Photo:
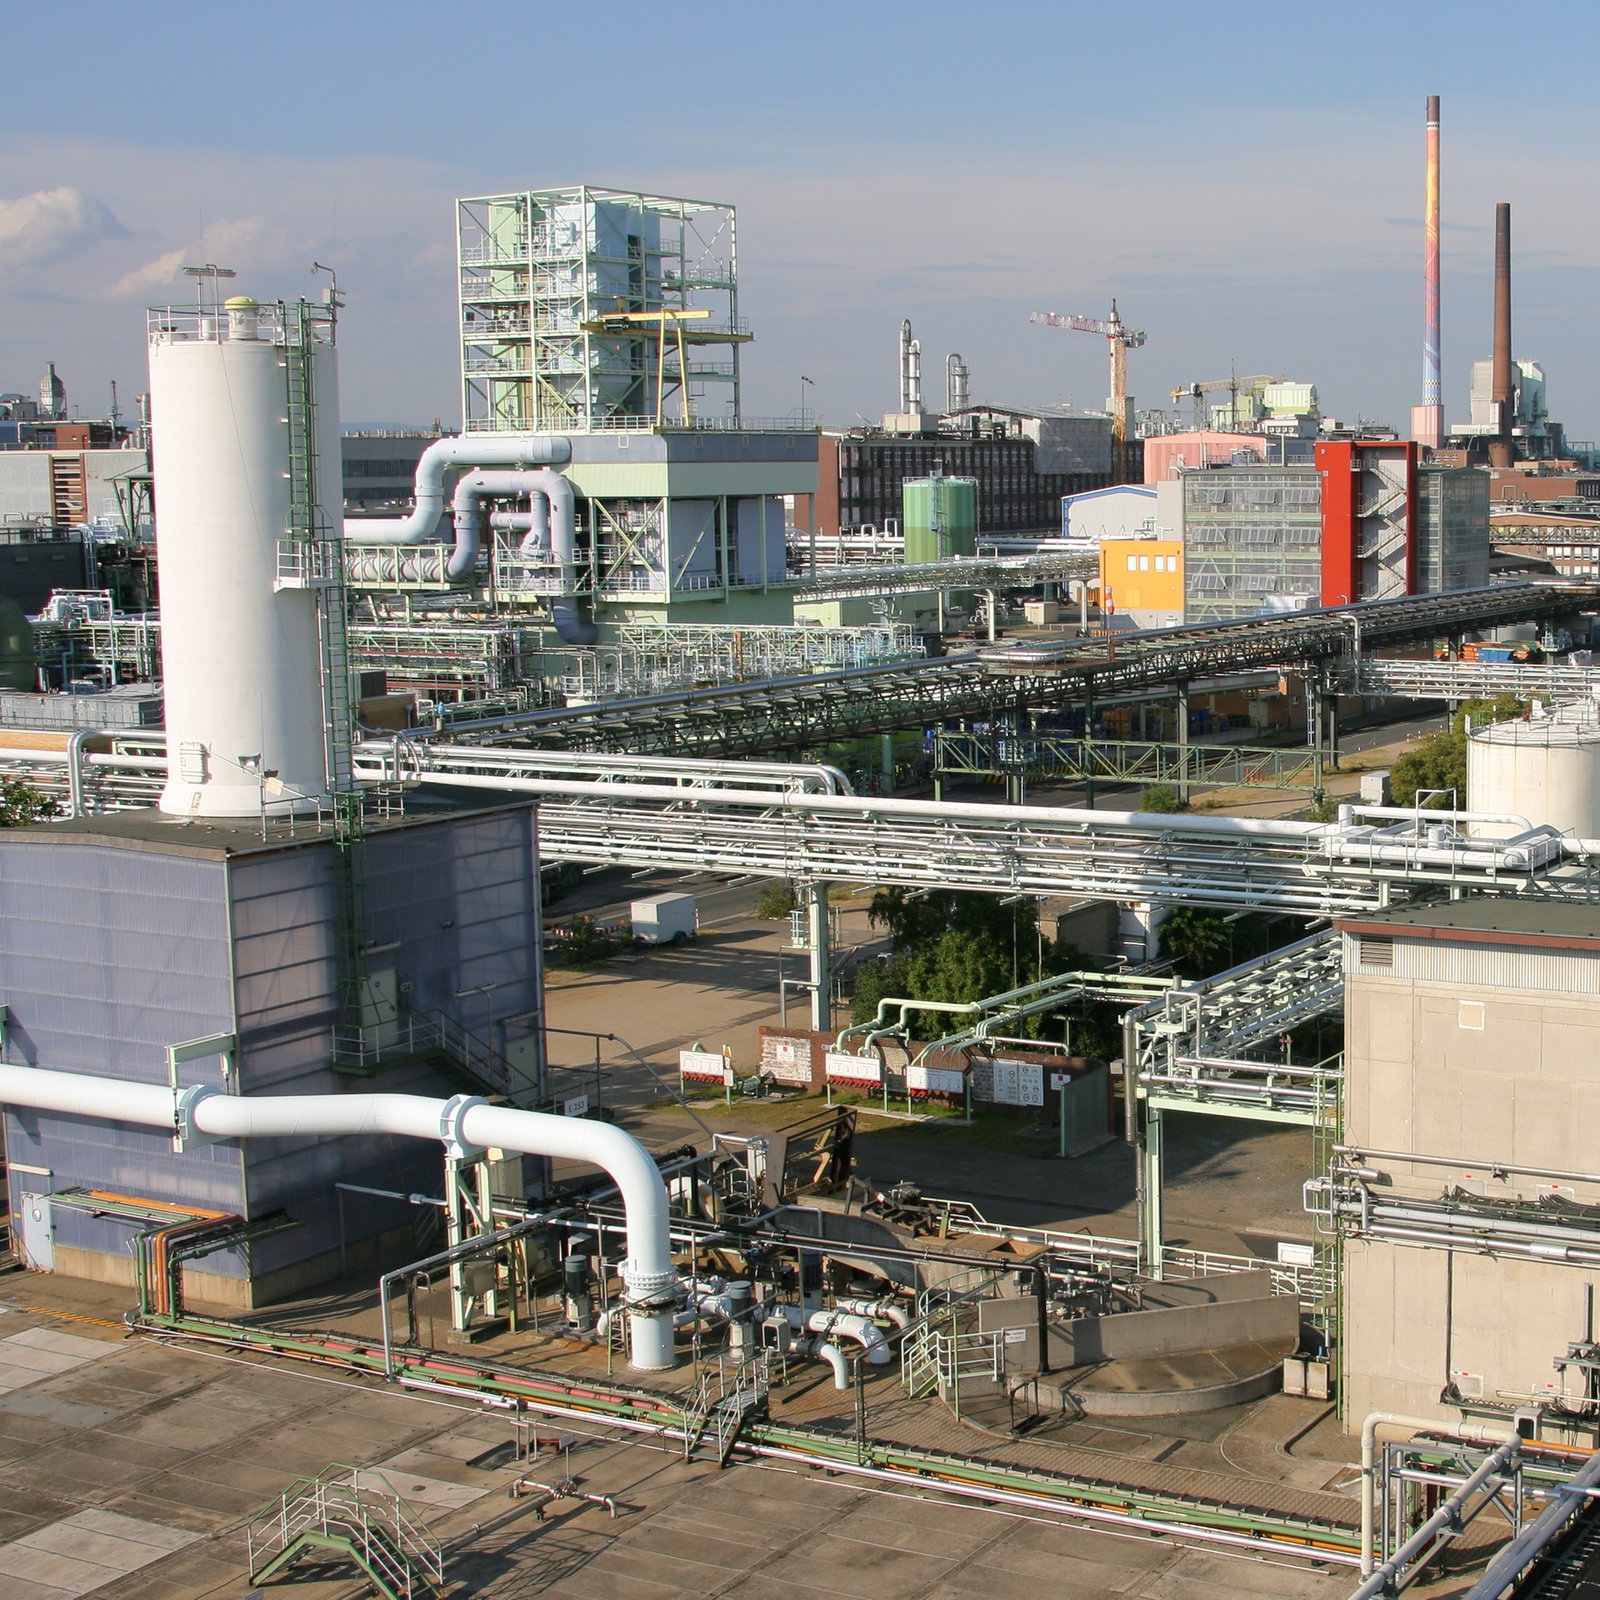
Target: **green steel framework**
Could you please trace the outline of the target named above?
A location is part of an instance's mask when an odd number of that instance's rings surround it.
[[[727,204],[579,186],[463,199],[456,204],[464,416],[467,431],[583,432],[693,421],[691,392],[706,383],[725,388],[734,423],[740,417],[739,348],[750,332],[739,320],[735,209]],[[623,313],[645,319],[619,328],[600,326],[598,319]],[[720,400],[714,420],[726,425]],[[725,345],[726,355],[702,355]]]

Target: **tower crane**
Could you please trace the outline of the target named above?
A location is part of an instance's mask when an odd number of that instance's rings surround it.
[[[1227,390],[1231,398],[1230,413],[1233,423],[1237,427],[1237,402],[1239,394],[1260,390],[1270,384],[1284,381],[1280,375],[1250,375],[1245,377],[1233,376],[1226,380],[1211,380],[1193,383],[1172,390],[1173,403],[1189,397],[1194,403],[1196,429],[1203,429],[1205,421],[1202,408],[1203,396]]]
[[[1110,367],[1113,461],[1113,482],[1127,482],[1128,441],[1131,430],[1131,400],[1127,393],[1126,370],[1126,350],[1145,345],[1146,334],[1123,325],[1114,299],[1109,319],[1102,320],[1076,315],[1063,315],[1051,312],[1033,312],[1030,317],[1031,322],[1060,329],[1098,334],[1106,338],[1109,346]]]

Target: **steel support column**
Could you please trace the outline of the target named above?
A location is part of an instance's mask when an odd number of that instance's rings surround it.
[[[1144,1270],[1147,1276],[1159,1280],[1163,1275],[1164,1237],[1164,1114],[1142,1101],[1135,1114],[1142,1127],[1137,1149],[1140,1166],[1139,1228]]]
[[[1176,709],[1177,729],[1176,740],[1179,750],[1179,777],[1177,785],[1177,794],[1181,803],[1187,804],[1190,798],[1189,767],[1189,685],[1184,681],[1177,686]]]
[[[805,885],[802,890],[807,916],[807,934],[809,950],[811,997],[811,1029],[818,1032],[830,1032],[832,1018],[831,995],[831,932],[827,881],[817,881]]]

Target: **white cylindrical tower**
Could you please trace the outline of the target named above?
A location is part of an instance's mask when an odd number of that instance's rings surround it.
[[[1548,824],[1582,838],[1600,836],[1600,721],[1592,704],[1563,708],[1554,715],[1499,723],[1474,730],[1468,741],[1468,801],[1473,811],[1504,813],[1524,817],[1535,825]],[[1488,824],[1473,831],[1502,836],[1511,831],[1510,826]]]
[[[279,544],[299,532],[292,507],[310,482],[319,501],[338,491],[339,470],[317,485],[317,459],[331,439],[338,464],[336,376],[331,338],[313,343],[310,384],[296,383],[304,319],[240,298],[223,308],[153,312],[149,353],[163,666],[169,776],[159,804],[162,811],[208,817],[250,816],[306,806],[327,790],[323,677],[325,655],[314,588],[280,584]],[[338,530],[336,502],[312,519],[322,530]],[[331,337],[330,320],[317,327]]]

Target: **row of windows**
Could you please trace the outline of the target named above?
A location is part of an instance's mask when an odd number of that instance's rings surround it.
[[[1235,547],[1316,546],[1320,541],[1321,525],[1260,524],[1238,527],[1201,523],[1186,530],[1186,543],[1197,546],[1230,546]]]
[[[417,464],[417,457],[401,459],[366,459],[358,458],[344,461],[342,470],[345,477],[394,478],[410,479],[414,477]]]
[[[1131,555],[1126,556],[1127,572],[1147,572],[1152,570],[1152,558],[1154,563],[1153,570],[1158,573],[1163,572],[1176,573],[1179,569],[1179,557],[1175,555],[1169,556],[1157,555],[1153,558],[1148,555]]]
[[[1310,595],[1318,592],[1319,584],[1316,578],[1291,574],[1233,573],[1231,584],[1227,577],[1218,573],[1199,573],[1192,576],[1188,586],[1191,592],[1206,593],[1269,594]]]

